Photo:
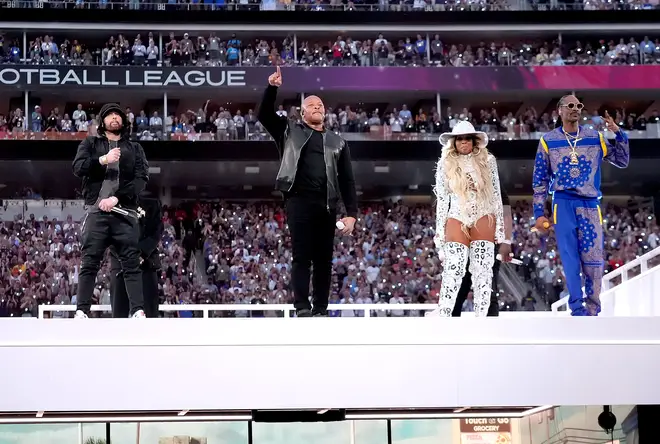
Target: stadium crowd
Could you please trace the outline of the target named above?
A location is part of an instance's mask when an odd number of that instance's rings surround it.
[[[157,10],[178,11],[182,10],[205,11],[261,10],[318,11],[488,11],[515,10],[645,10],[657,8],[658,4],[653,0],[522,0],[515,1],[508,0],[239,0],[93,0],[70,2],[62,0],[51,0],[47,2],[35,1],[21,1],[3,0],[0,5],[13,8],[82,9]]]
[[[557,110],[546,110],[539,112],[533,107],[522,109],[517,113],[499,111],[495,108],[482,108],[455,110],[447,107],[441,117],[436,108],[412,110],[404,103],[400,108],[383,110],[346,106],[335,109],[328,107],[326,115],[326,127],[340,133],[367,133],[384,136],[411,134],[440,133],[451,130],[460,120],[470,121],[476,128],[489,134],[492,139],[504,138],[511,139],[526,137],[530,134],[546,132],[554,128],[558,120]],[[270,137],[258,121],[254,109],[243,110],[205,106],[195,110],[183,110],[177,115],[174,111],[162,118],[157,110],[148,113],[143,109],[136,114],[129,108],[125,108],[132,125],[132,134],[138,140],[264,140]],[[23,110],[18,108],[5,115],[0,110],[0,139],[23,138],[63,139],[82,138],[88,134],[94,134],[98,123],[93,110],[86,111],[81,103],[76,108],[68,111],[57,108],[46,111],[36,105],[26,120]],[[660,124],[660,113],[653,109],[648,116],[637,110],[627,110],[622,108],[611,112],[620,127],[629,131],[636,130],[643,131],[647,129],[647,124]],[[604,130],[604,123],[599,110],[584,110],[582,124],[598,130]],[[300,118],[299,109],[293,106],[287,110],[281,105],[277,113],[281,116],[296,120]]]
[[[517,247],[516,251],[523,263],[519,270],[526,282],[531,282],[548,305],[568,294],[564,287],[561,259],[558,255],[555,238],[552,234],[546,238],[536,236],[531,232],[533,213],[529,202],[519,202],[513,207],[514,225],[514,239]],[[607,205],[603,215],[604,230],[606,241],[605,249],[606,273],[611,271],[660,246],[660,228],[651,208],[647,207],[639,207],[634,210],[619,207],[615,205]]]
[[[293,36],[275,39],[266,37],[245,40],[235,34],[220,36],[215,33],[207,35],[174,34],[163,36],[163,46],[159,46],[159,38],[150,32],[131,36],[119,34],[103,42],[93,38],[61,38],[47,35],[31,38],[26,48],[22,48],[22,36],[3,36],[0,31],[0,63],[25,63],[43,65],[126,65],[149,66],[269,66],[451,66],[455,67],[492,66],[532,66],[654,64],[660,63],[660,39],[647,36],[617,38],[589,37],[584,40],[567,39],[546,41],[542,39],[528,40],[521,36],[518,41],[503,42],[472,40],[455,41],[450,35],[428,35],[424,33],[408,35],[375,35],[371,38],[361,39],[344,36],[320,36],[312,40],[307,37],[294,41]]]
[[[292,294],[289,287],[290,243],[283,212],[279,202],[256,203],[187,203],[177,208],[166,208],[164,214],[165,231],[161,242],[163,267],[160,282],[161,304],[275,304],[292,302]],[[336,238],[331,304],[379,304],[436,303],[441,283],[441,267],[433,247],[433,207],[426,205],[410,206],[399,203],[363,203],[355,236]],[[64,213],[61,218],[38,220],[32,215],[0,223],[0,316],[37,316],[39,304],[57,305],[75,303],[80,263],[80,225]],[[563,295],[561,260],[557,256],[553,237],[543,238],[531,232],[531,212],[529,202],[518,202],[513,206],[514,222],[514,252],[525,263],[518,268],[522,278],[533,283],[545,306]],[[656,219],[648,209],[630,210],[607,205],[605,222],[607,235],[606,257],[608,272],[659,245],[660,233]],[[501,310],[535,310],[534,298],[531,294],[521,300],[499,288]],[[109,272],[106,263],[99,273],[94,303],[109,304]],[[421,316],[418,311],[406,310],[404,306],[375,312],[374,316]],[[241,311],[239,306],[235,312],[215,312],[213,316],[278,316],[277,312],[264,313]],[[361,311],[331,311],[331,316],[361,316]],[[192,317],[200,314],[181,310],[163,316]],[[69,312],[55,311],[48,316],[60,318],[71,316]],[[466,312],[472,309],[471,297],[462,307]]]

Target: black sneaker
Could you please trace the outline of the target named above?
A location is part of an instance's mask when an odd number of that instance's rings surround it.
[[[312,315],[315,317],[328,317],[328,315],[327,311],[323,311],[321,312],[316,312]]]
[[[296,317],[312,317],[313,315],[311,310],[307,309],[301,309],[296,311]]]

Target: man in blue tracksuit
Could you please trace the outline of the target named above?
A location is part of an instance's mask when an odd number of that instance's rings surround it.
[[[629,144],[627,135],[621,130],[606,111],[604,119],[608,130],[615,134],[615,145],[610,144],[599,131],[578,125],[583,105],[574,95],[568,95],[560,99],[557,107],[561,120],[561,126],[547,133],[541,138],[536,155],[533,178],[533,205],[536,229],[544,234],[552,224],[545,216],[545,203],[549,192],[552,196],[552,219],[569,295],[569,307],[573,316],[596,316],[600,311],[600,294],[604,269],[604,241],[601,209],[599,204],[602,194],[600,189],[602,164],[604,160],[619,168],[627,168],[629,161]],[[582,275],[584,279],[585,295],[582,290]]]

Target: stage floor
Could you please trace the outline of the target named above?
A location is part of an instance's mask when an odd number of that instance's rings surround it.
[[[527,408],[545,405],[586,405],[660,403],[660,323],[657,318],[605,318],[535,317],[531,318],[383,318],[141,319],[0,319],[0,372],[7,383],[0,398],[0,412],[153,412],[178,411],[226,413],[234,411],[347,408],[360,410],[405,409],[459,409],[469,406]]]

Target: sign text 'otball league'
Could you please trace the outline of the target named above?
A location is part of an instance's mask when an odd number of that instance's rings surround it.
[[[246,71],[240,69],[218,68],[197,69],[193,68],[157,68],[123,67],[14,67],[0,68],[0,85],[25,87],[36,86],[77,86],[98,88],[115,87],[155,87],[178,88],[217,87],[246,87]]]

